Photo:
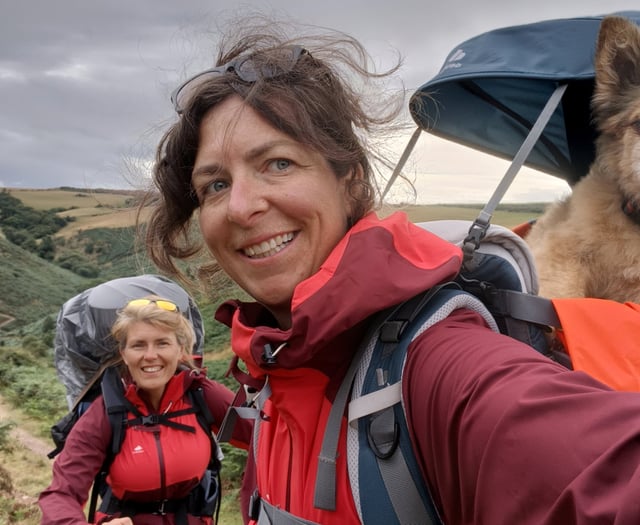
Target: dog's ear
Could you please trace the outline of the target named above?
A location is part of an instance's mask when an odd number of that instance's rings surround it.
[[[599,121],[616,112],[617,100],[622,95],[632,89],[640,87],[640,27],[630,20],[619,16],[608,16],[602,19],[597,41],[595,59],[595,66],[596,86],[593,103],[595,116]]]

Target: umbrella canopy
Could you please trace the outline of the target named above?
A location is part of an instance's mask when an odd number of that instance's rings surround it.
[[[189,294],[180,286],[166,277],[155,275],[142,275],[111,280],[84,291],[65,302],[58,314],[54,344],[54,363],[59,378],[66,388],[68,406],[72,407],[85,387],[93,378],[103,364],[115,356],[118,346],[109,333],[119,310],[130,300],[153,295],[167,299],[175,303],[183,315],[192,322],[196,337],[192,354],[199,360],[203,356],[204,332],[202,319],[199,309]]]
[[[563,98],[525,162],[527,166],[564,179],[572,185],[586,173],[595,155],[594,141],[597,133],[591,121],[590,103],[594,87],[594,58],[596,41],[602,16],[550,20],[493,30],[463,42],[451,51],[438,74],[414,92],[409,104],[411,115],[420,128],[435,135],[511,161],[524,141],[551,95],[560,84],[568,84]],[[624,11],[615,14],[629,18],[640,24],[640,11]]]

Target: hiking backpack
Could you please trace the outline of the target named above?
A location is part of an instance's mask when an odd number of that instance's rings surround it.
[[[187,411],[169,412],[158,417],[144,416],[124,397],[124,387],[115,366],[118,361],[117,344],[109,334],[118,312],[128,301],[153,295],[165,298],[175,303],[182,314],[192,323],[196,337],[192,354],[196,364],[202,365],[204,331],[201,314],[192,298],[176,283],[164,277],[155,275],[141,275],[111,280],[86,290],[65,302],[58,314],[54,342],[54,363],[57,373],[67,392],[68,413],[51,427],[51,436],[56,448],[47,455],[52,459],[62,451],[68,434],[89,405],[102,393],[112,432],[112,441],[105,460],[93,484],[88,512],[89,521],[93,521],[99,496],[103,501],[103,507],[108,507],[111,501],[106,478],[112,461],[120,449],[127,426],[132,424],[151,425],[159,424],[194,432],[192,427],[177,425],[171,418],[188,413],[195,413],[197,421],[211,439],[211,456],[209,466],[201,482],[190,495],[191,500],[197,500],[202,515],[212,515],[218,512],[221,494],[219,476],[221,453],[218,444],[211,432],[212,418],[200,387],[187,390],[191,406]],[[132,420],[127,419],[130,412],[137,416]]]

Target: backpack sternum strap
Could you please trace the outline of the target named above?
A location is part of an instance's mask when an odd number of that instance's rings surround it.
[[[188,408],[164,414],[156,414],[140,415],[135,418],[129,419],[125,422],[127,426],[138,426],[136,425],[149,426],[162,425],[179,430],[185,431],[191,433],[195,433],[196,429],[192,426],[172,421],[172,418],[190,414],[197,413],[197,409],[193,406]]]
[[[348,409],[348,422],[353,428],[357,428],[358,420],[366,416],[376,412],[381,411],[398,403],[401,401],[401,381],[398,382],[351,400]]]

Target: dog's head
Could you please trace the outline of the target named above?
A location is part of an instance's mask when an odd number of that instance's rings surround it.
[[[625,196],[640,200],[640,27],[630,20],[617,16],[608,16],[603,19],[598,36],[595,59],[595,79],[596,83],[592,103],[592,115],[599,133],[597,144],[597,161],[603,169],[605,177],[613,177]]]

